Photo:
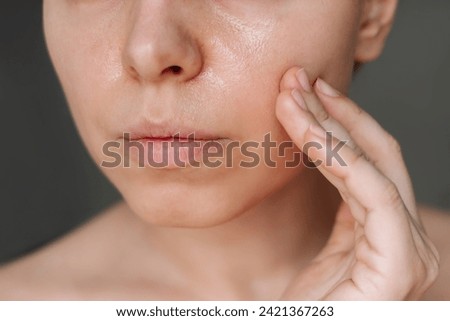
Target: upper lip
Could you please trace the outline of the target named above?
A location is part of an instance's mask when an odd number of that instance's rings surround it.
[[[168,139],[176,137],[180,139],[211,140],[216,140],[224,138],[203,129],[199,129],[183,124],[178,124],[174,121],[155,122],[146,120],[139,122],[135,125],[128,128],[123,134],[123,138],[131,140],[148,139]]]

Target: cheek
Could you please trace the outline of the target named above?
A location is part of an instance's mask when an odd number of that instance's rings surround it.
[[[250,26],[245,32],[229,32],[221,35],[220,40],[215,40],[212,52],[217,52],[217,60],[222,63],[216,67],[217,72],[223,76],[229,102],[230,118],[245,138],[261,139],[266,132],[271,131],[280,139],[288,139],[287,135],[281,127],[275,116],[275,102],[279,92],[279,83],[285,71],[296,64],[306,68],[312,80],[320,76],[334,84],[341,92],[346,92],[351,80],[353,65],[353,58],[357,27],[357,13],[351,13],[355,6],[349,6],[353,2],[346,1],[347,5],[342,8],[337,5],[325,7],[318,6],[308,10],[308,14],[298,14],[299,9],[291,14],[286,14],[279,20],[269,20],[264,26],[255,25],[256,32],[252,34]]]
[[[45,11],[45,31],[47,46],[54,66],[68,102],[69,107],[80,134],[86,146],[94,157],[98,154],[107,137],[102,130],[106,120],[111,114],[110,110],[121,95],[117,90],[112,90],[114,86],[123,76],[123,70],[121,62],[121,49],[117,44],[118,26],[113,26],[109,17],[105,15],[105,20],[96,22],[94,27],[76,20],[69,12],[65,13],[65,5],[58,6],[53,4]],[[107,33],[106,28],[111,28]]]

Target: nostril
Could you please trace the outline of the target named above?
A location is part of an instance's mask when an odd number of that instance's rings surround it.
[[[168,72],[170,72],[176,75],[180,74],[182,72],[182,68],[179,66],[173,65],[175,66],[171,66],[165,69],[163,73]]]
[[[182,69],[181,67],[177,66],[172,66],[171,69],[174,74],[178,74],[181,73]]]

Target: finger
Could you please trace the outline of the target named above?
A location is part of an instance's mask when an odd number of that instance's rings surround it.
[[[350,99],[342,95],[323,80],[318,78],[315,85],[315,91],[320,98],[327,113],[329,113],[330,117],[339,121],[355,142],[380,171],[395,183],[410,213],[418,220],[416,206],[412,184],[405,164],[402,155],[399,144],[394,138],[381,127],[377,121]]]
[[[305,141],[318,142],[317,146],[325,146],[325,148],[310,148],[307,155],[317,164],[319,169],[328,172],[341,181],[342,185],[345,186],[345,191],[355,198],[369,211],[378,209],[385,204],[391,205],[395,207],[399,205],[396,201],[403,201],[395,194],[395,199],[390,199],[390,197],[394,197],[394,193],[385,195],[387,188],[389,193],[394,191],[396,187],[392,182],[379,171],[366,159],[362,156],[358,154],[351,148],[343,144],[336,138],[327,133],[319,126],[311,125],[305,135]],[[329,152],[332,148],[340,145],[340,149],[330,158]]]
[[[371,163],[344,144],[339,152],[342,163],[335,160],[326,165],[327,153],[326,149],[311,149],[307,155],[314,160],[322,160],[319,170],[326,172],[340,180],[346,193],[355,199],[366,209],[365,213],[358,212],[352,213],[355,219],[364,229],[365,235],[375,254],[392,257],[395,261],[404,256],[405,246],[410,245],[414,247],[412,243],[409,215],[401,197],[394,183],[377,170]],[[308,141],[315,141],[321,144],[326,144],[326,134],[321,128],[312,125],[305,136]],[[338,140],[332,136],[333,144],[337,144]]]
[[[301,67],[290,67],[284,74],[281,80],[280,81],[280,92],[296,89],[300,89],[300,84],[296,76],[296,74],[300,68]]]
[[[297,89],[292,90],[288,89],[283,91],[278,95],[276,103],[276,116],[290,136],[293,141],[298,146],[304,142],[304,138],[303,137],[308,129],[310,124],[320,125],[310,112],[308,110],[305,102]]]
[[[329,166],[324,166],[327,162],[327,153],[339,144],[337,139],[333,137],[331,141],[332,146],[327,145],[327,138],[325,132],[312,115],[303,105],[305,102],[299,97],[295,98],[296,94],[295,90],[292,92],[282,92],[279,96],[277,101],[276,112],[278,118],[293,141],[302,151],[310,157],[314,156],[323,164],[317,167],[337,189],[345,193],[349,193],[353,197],[367,210],[372,210],[378,208],[385,203],[395,206],[400,204],[390,204],[394,201],[402,202],[401,198],[395,200],[395,198],[384,200],[386,190],[388,193],[387,198],[392,197],[390,193],[394,194],[395,186],[391,181],[384,176],[371,164],[362,156],[358,154],[351,148],[345,145],[340,145],[340,149],[335,157],[335,161]],[[306,149],[307,145],[313,142],[317,142],[319,147]],[[324,135],[318,137],[310,128],[315,128]],[[362,225],[364,220],[357,217]]]
[[[306,100],[306,104],[311,112],[314,116],[319,124],[328,131],[332,131],[335,135],[335,136],[344,141],[347,141],[351,147],[357,147],[352,141],[346,130],[337,121],[332,118],[328,117],[328,113],[324,109],[319,99],[313,91],[306,70],[303,68],[297,66],[289,69],[283,76],[280,82],[280,92],[297,89],[301,92],[302,97]]]
[[[304,148],[308,149],[308,141],[306,141],[304,136],[311,124],[319,126],[321,125],[307,107],[306,103],[298,89],[293,90],[286,90],[280,93],[277,99],[276,106],[276,113],[277,117],[292,140],[300,149]],[[343,190],[344,186],[341,186],[341,180],[337,180],[336,178],[325,171],[321,173],[334,185],[339,189]],[[307,155],[307,150],[303,152]]]
[[[343,145],[339,151],[339,155],[345,163],[343,165],[335,161],[329,166],[322,165],[317,167],[337,189],[348,194],[355,199],[368,211],[378,210],[382,212],[380,216],[381,225],[386,224],[390,225],[390,229],[398,228],[410,225],[406,222],[406,218],[400,215],[387,215],[402,206],[402,201],[393,183],[382,174],[362,156],[355,153],[350,147]],[[293,141],[304,153],[326,163],[328,148],[313,148],[305,150],[308,142],[317,142],[319,146],[326,147],[326,136],[319,137],[310,131],[311,124],[315,124],[317,129],[324,133],[323,129],[317,125],[317,121],[306,109],[301,107],[304,101],[299,105],[293,97],[293,93],[285,92],[281,93],[277,102],[276,114],[278,118]],[[355,211],[355,218],[363,227],[367,218],[360,211]],[[337,143],[333,137],[334,147]],[[390,235],[397,235],[398,231]],[[379,226],[382,231],[383,227]]]
[[[305,140],[304,136],[311,124],[320,125],[313,115],[308,111],[306,104],[298,90],[294,89],[295,90],[286,90],[280,93],[277,99],[276,106],[276,113],[277,117],[287,132],[294,143],[301,149],[303,145],[307,145],[308,142]],[[325,172],[323,173],[326,177],[326,178],[334,184],[339,189],[340,182],[336,180]]]

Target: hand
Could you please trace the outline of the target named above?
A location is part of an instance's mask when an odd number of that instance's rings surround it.
[[[305,70],[296,67],[287,71],[282,80],[276,108],[277,117],[295,144],[316,164],[318,169],[339,191],[343,200],[336,216],[335,224],[327,244],[306,268],[302,270],[288,287],[280,299],[286,300],[417,300],[431,285],[437,276],[439,256],[436,249],[426,234],[418,214],[411,182],[397,141],[390,135],[369,115],[348,98],[319,78],[312,87]],[[342,140],[350,141],[339,150],[339,155],[345,163],[334,160],[331,164],[326,164],[326,149],[310,148],[306,151],[301,148],[311,141],[325,147],[327,131],[332,132],[333,147]]]

